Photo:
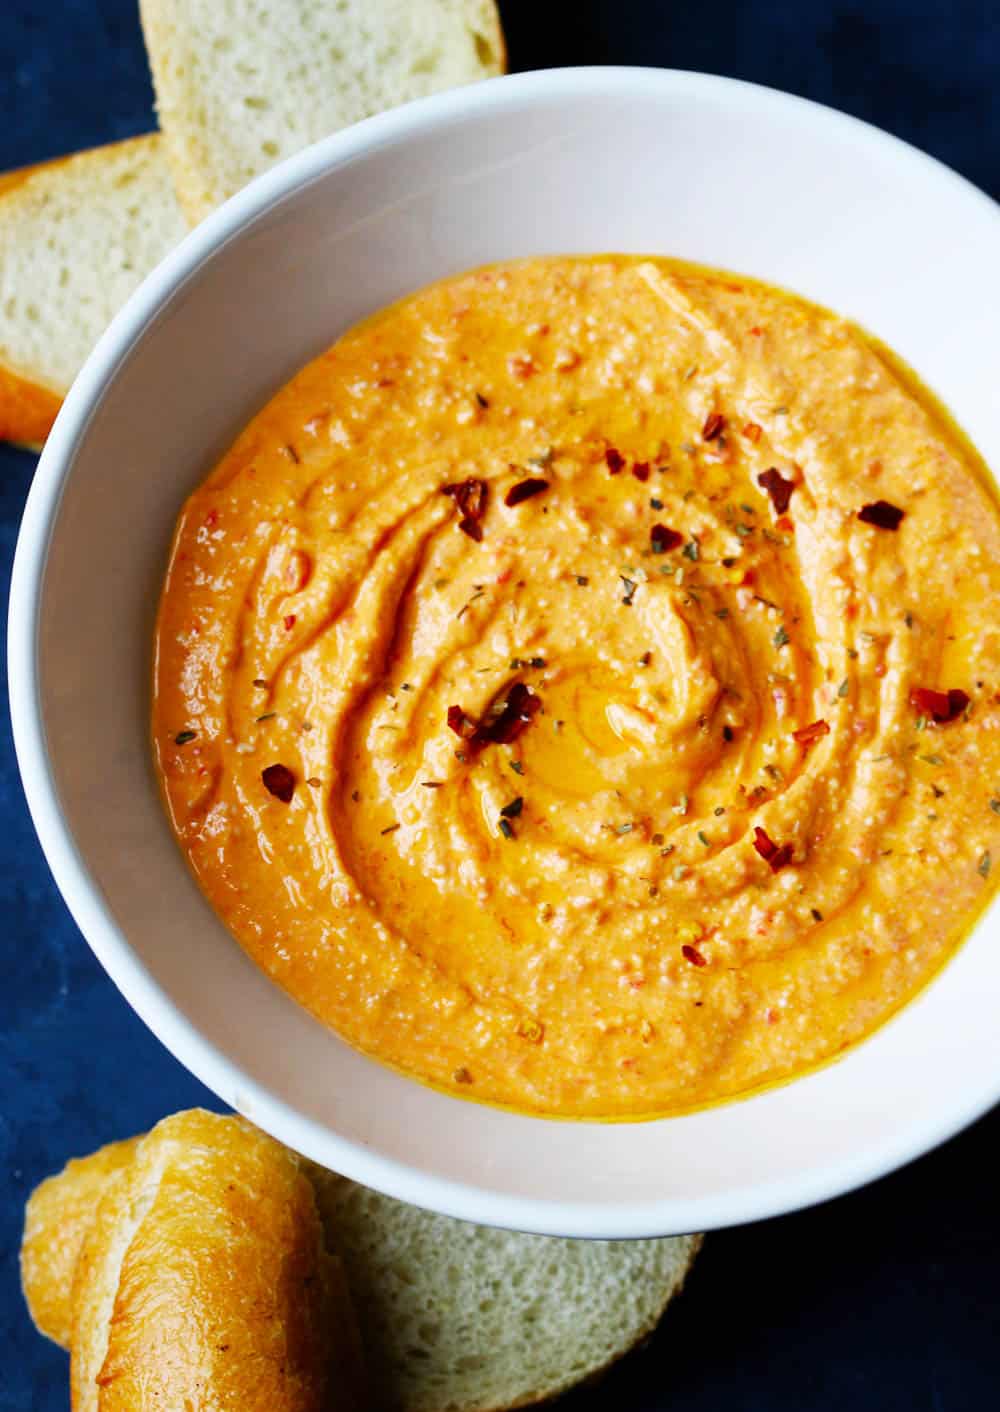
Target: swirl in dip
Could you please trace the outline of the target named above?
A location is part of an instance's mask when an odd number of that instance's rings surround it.
[[[861,1038],[924,984],[970,927],[1000,866],[1000,519],[976,456],[910,377],[853,325],[774,288],[657,258],[534,259],[450,278],[354,329],[295,378],[252,423],[182,511],[160,608],[155,655],[154,748],[173,827],[207,897],[252,957],[291,994],[358,1048],[420,1079],[464,1095],[550,1115],[640,1117],[696,1107],[804,1071]]]

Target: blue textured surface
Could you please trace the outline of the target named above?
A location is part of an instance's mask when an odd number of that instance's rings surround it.
[[[975,1412],[1000,1406],[998,1170],[1000,1119],[996,1112],[947,1147],[861,1193],[809,1212],[711,1238],[683,1298],[645,1354],[630,1359],[604,1384],[566,1401],[567,1411],[826,1412]],[[644,63],[716,71],[791,90],[855,113],[925,148],[998,197],[1000,193],[1000,7],[992,0],[874,0],[853,4],[820,0],[716,0],[713,5],[621,0],[500,0],[514,68],[570,63]],[[0,723],[0,1094],[0,1409],[52,1412],[68,1407],[65,1357],[34,1334],[20,1301],[16,1261],[22,1202],[33,1184],[75,1154],[147,1126],[172,1109],[212,1099],[147,1033],[94,962],[54,889],[26,814],[5,715]],[[151,95],[134,0],[0,0],[0,170],[145,130],[152,125]],[[33,470],[34,458],[0,447],[0,587],[5,601],[17,524]]]

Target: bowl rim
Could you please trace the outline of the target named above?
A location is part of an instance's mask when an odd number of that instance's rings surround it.
[[[142,1020],[177,1059],[215,1094],[235,1094],[237,1107],[286,1144],[345,1175],[397,1198],[465,1220],[539,1233],[598,1238],[642,1237],[729,1226],[790,1212],[857,1188],[905,1164],[956,1134],[1000,1100],[1000,1074],[971,1080],[962,1100],[899,1131],[888,1131],[880,1144],[812,1172],[742,1187],[704,1198],[605,1203],[519,1197],[433,1175],[369,1149],[301,1113],[253,1079],[196,1029],[153,978],[110,913],[62,813],[43,724],[38,654],[40,608],[50,543],[65,484],[92,418],[128,357],[160,310],[226,244],[287,196],[361,156],[486,111],[497,112],[527,102],[564,98],[696,95],[743,109],[779,110],[793,120],[835,130],[862,147],[880,148],[962,199],[980,201],[995,218],[1000,236],[1000,206],[963,177],[907,143],[861,120],[807,99],[737,79],[678,70],[611,66],[555,69],[504,76],[414,101],[327,137],[261,175],[202,222],[149,274],[106,330],[71,387],[45,445],[24,509],[12,571],[8,625],[9,698],[16,756],[30,812],[46,860],[69,911],[104,969]]]

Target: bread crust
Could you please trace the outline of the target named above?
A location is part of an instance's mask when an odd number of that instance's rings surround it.
[[[0,440],[20,445],[30,449],[39,448],[44,442],[62,405],[63,395],[26,378],[0,363]]]
[[[79,1257],[73,1295],[71,1386],[73,1412],[153,1412],[190,1406],[209,1412],[323,1412],[346,1404],[331,1397],[329,1335],[332,1279],[312,1189],[293,1154],[246,1122],[196,1110],[164,1120],[139,1144],[132,1161],[110,1178]]]
[[[110,1179],[132,1161],[140,1139],[134,1138],[108,1144],[86,1158],[69,1160],[63,1170],[42,1182],[31,1195],[27,1204],[20,1258],[22,1288],[31,1317],[39,1331],[65,1349],[70,1347],[72,1326],[71,1297],[74,1274],[81,1247]]]
[[[211,1173],[230,1164],[228,1143],[245,1144],[247,1132],[258,1138],[263,1156],[245,1170],[273,1190],[274,1147],[279,1151],[280,1188],[288,1191],[288,1166],[308,1180],[328,1242],[344,1249],[345,1265],[326,1258],[326,1301],[322,1312],[325,1344],[335,1352],[336,1409],[365,1406],[360,1343],[349,1286],[366,1310],[366,1288],[382,1267],[368,1269],[340,1209],[340,1195],[376,1202],[376,1221],[388,1220],[390,1240],[399,1238],[391,1213],[398,1205],[286,1152],[240,1119],[197,1114],[179,1114],[155,1131],[156,1143],[135,1139],[103,1149],[43,1183],[29,1201],[22,1261],[25,1291],[35,1322],[53,1337],[70,1319],[66,1285],[88,1224],[95,1228],[80,1260],[76,1288],[78,1333],[73,1340],[85,1350],[74,1358],[76,1412],[123,1412],[126,1402],[86,1400],[82,1366],[101,1367],[111,1350],[103,1352],[99,1340],[126,1306],[116,1307],[125,1272],[153,1248],[145,1237],[132,1249],[144,1229],[154,1229],[170,1206],[162,1184],[171,1162]],[[647,1267],[657,1293],[640,1324],[582,1378],[573,1366],[555,1367],[532,1389],[513,1382],[506,1397],[427,1398],[429,1383],[421,1384],[415,1398],[391,1374],[398,1338],[386,1344],[378,1329],[386,1317],[396,1320],[395,1306],[381,1295],[367,1329],[369,1364],[381,1377],[388,1407],[401,1412],[504,1412],[553,1399],[580,1382],[597,1382],[624,1355],[650,1337],[671,1300],[680,1292],[703,1238],[690,1235]],[[161,1288],[148,1261],[137,1286],[151,1315],[153,1292]],[[257,1412],[257,1403],[205,1403],[200,1412],[239,1406],[239,1412]],[[171,1277],[171,1306],[190,1297]],[[180,1228],[172,1218],[162,1239],[176,1242]],[[205,1177],[218,1203],[220,1177]],[[450,1314],[451,1325],[470,1316],[465,1307]],[[269,1247],[277,1233],[266,1219],[265,1244]],[[192,1142],[216,1155],[199,1157],[190,1150]],[[444,1237],[453,1253],[463,1250],[462,1241]],[[408,1223],[417,1213],[400,1206],[401,1218]],[[299,1201],[302,1191],[292,1182],[292,1200]],[[445,1219],[428,1215],[425,1219],[440,1226]],[[146,1350],[150,1360],[160,1357],[154,1348]],[[401,1254],[404,1278],[409,1257]],[[89,1388],[92,1398],[103,1389]]]

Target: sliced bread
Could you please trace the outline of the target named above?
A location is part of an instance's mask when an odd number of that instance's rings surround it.
[[[353,1347],[338,1344],[327,1278],[325,1239],[313,1191],[297,1160],[287,1149],[245,1121],[193,1109],[163,1120],[138,1144],[132,1162],[109,1178],[82,1246],[74,1277],[70,1395],[74,1412],[210,1412],[347,1412],[358,1404],[334,1394],[334,1378],[354,1386]]]
[[[410,99],[500,73],[505,65],[503,36],[493,0],[140,0],[140,10],[157,96],[158,113],[180,202],[191,221],[197,221],[272,164],[338,129]]]
[[[341,1254],[358,1317],[371,1379],[387,1412],[498,1412],[544,1401],[603,1371],[651,1333],[672,1297],[679,1292],[701,1242],[700,1236],[612,1242],[562,1239],[503,1231],[466,1223],[411,1207],[308,1164],[329,1244]]]
[[[384,1412],[480,1412],[524,1406],[551,1397],[606,1368],[652,1331],[671,1298],[679,1291],[701,1242],[698,1236],[627,1242],[577,1241],[511,1233],[460,1222],[411,1207],[305,1162],[330,1249],[340,1256],[360,1324],[370,1376]],[[65,1346],[69,1340],[73,1271],[104,1190],[132,1168],[139,1139],[105,1148],[42,1183],[28,1202],[22,1258],[23,1289],[37,1327]]]
[[[104,329],[141,280],[185,233],[186,226],[176,199],[159,137],[147,136],[84,152],[0,179],[0,439],[30,444],[43,441],[72,380]]]

